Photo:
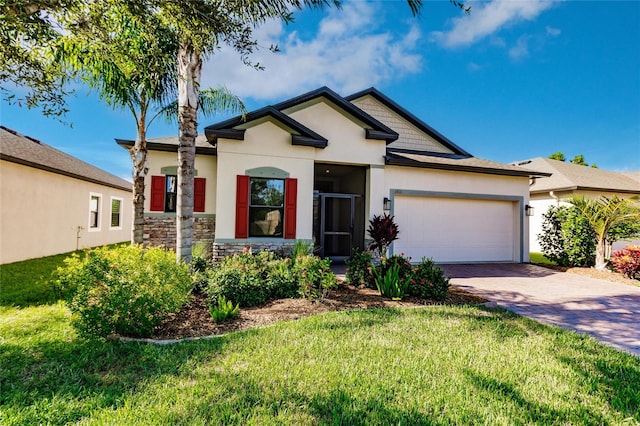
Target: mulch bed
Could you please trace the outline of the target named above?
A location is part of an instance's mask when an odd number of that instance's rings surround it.
[[[360,289],[347,285],[341,284],[338,289],[330,291],[328,295],[322,301],[312,302],[305,299],[283,299],[272,301],[261,307],[241,308],[237,317],[218,324],[213,321],[208,310],[205,295],[196,293],[191,296],[191,301],[178,313],[170,315],[156,328],[154,338],[159,340],[188,338],[217,335],[264,326],[275,322],[293,320],[325,312],[358,309],[363,309],[389,307],[418,307],[428,305],[465,305],[486,303],[486,299],[472,294],[454,286],[451,286],[447,298],[441,301],[427,299],[409,298],[402,301],[394,301],[384,298],[376,291],[369,289]]]

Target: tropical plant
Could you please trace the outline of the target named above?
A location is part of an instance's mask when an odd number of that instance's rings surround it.
[[[606,239],[609,232],[613,227],[619,224],[640,220],[640,209],[633,204],[633,201],[621,198],[614,195],[610,198],[605,196],[595,199],[575,196],[567,201],[579,210],[588,222],[596,236],[597,241],[595,267],[601,270],[606,268],[605,251],[606,253]]]
[[[614,270],[632,279],[640,280],[640,246],[627,245],[625,249],[615,252],[611,260],[611,264]]]
[[[239,312],[239,304],[234,305],[231,301],[227,301],[224,296],[220,296],[217,301],[217,305],[210,305],[209,310],[213,320],[217,323],[225,320],[228,318],[233,318],[237,316]]]
[[[382,296],[390,298],[394,300],[399,300],[403,299],[410,283],[410,277],[401,278],[400,273],[400,265],[394,265],[388,268],[375,268],[373,271],[374,279],[378,290]]]
[[[386,213],[381,216],[375,215],[369,222],[369,226],[367,231],[373,241],[369,244],[369,249],[378,253],[381,258],[385,258],[389,247],[393,241],[397,240],[399,233],[398,226],[394,221],[394,216],[390,216]]]

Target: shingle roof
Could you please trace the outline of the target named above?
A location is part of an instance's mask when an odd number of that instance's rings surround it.
[[[94,166],[47,145],[36,139],[21,134],[4,126],[0,126],[0,159],[63,175],[82,180],[128,191],[132,191],[131,183]]]
[[[529,168],[551,173],[550,177],[536,179],[535,183],[530,187],[530,192],[535,193],[552,191],[571,190],[581,189],[630,193],[636,193],[640,194],[640,182],[631,177],[620,173],[594,168],[579,165],[568,162],[539,157],[528,161],[518,162],[517,164]]]
[[[543,176],[547,173],[542,173],[517,166],[500,163],[475,157],[461,158],[454,158],[447,156],[438,156],[432,155],[414,154],[403,152],[388,153],[386,158],[387,164],[457,171],[463,171],[475,173],[491,174],[515,176]]]
[[[147,149],[149,150],[173,152],[178,152],[179,138],[176,134],[175,136],[170,136],[155,138],[147,138]],[[207,139],[204,134],[199,134],[196,138],[196,153],[201,154],[216,155],[216,147],[207,141]],[[115,138],[117,144],[126,149],[133,146],[135,142],[134,140],[126,139],[119,139]]]

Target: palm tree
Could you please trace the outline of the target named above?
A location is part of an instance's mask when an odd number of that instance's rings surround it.
[[[640,211],[631,200],[620,198],[614,195],[610,198],[605,196],[595,199],[575,196],[567,201],[577,208],[587,220],[595,233],[597,239],[595,268],[601,270],[606,268],[605,253],[606,253],[607,237],[610,230],[617,225],[640,220]]]
[[[133,194],[133,221],[131,241],[137,244],[143,243],[144,227],[144,200],[145,178],[148,171],[146,140],[147,129],[160,115],[174,123],[178,117],[178,106],[177,95],[178,77],[175,64],[175,56],[178,46],[176,35],[154,14],[144,14],[136,15],[122,6],[110,6],[103,2],[92,2],[84,7],[71,10],[66,17],[66,24],[74,30],[62,38],[58,46],[56,60],[71,74],[79,77],[99,93],[102,100],[112,107],[129,109],[136,123],[136,141],[129,151],[132,162]],[[201,111],[206,115],[221,111],[247,113],[244,105],[240,99],[232,94],[224,87],[200,91],[198,104]]]

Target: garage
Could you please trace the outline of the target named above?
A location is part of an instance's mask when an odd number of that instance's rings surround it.
[[[405,195],[396,194],[393,201],[393,213],[400,230],[399,239],[393,244],[393,253],[412,257],[412,262],[417,262],[423,257],[431,257],[437,262],[445,263],[496,262],[521,262],[522,235],[519,214],[519,200],[501,199],[493,199],[489,197],[473,198],[466,194],[449,194],[442,196]]]

